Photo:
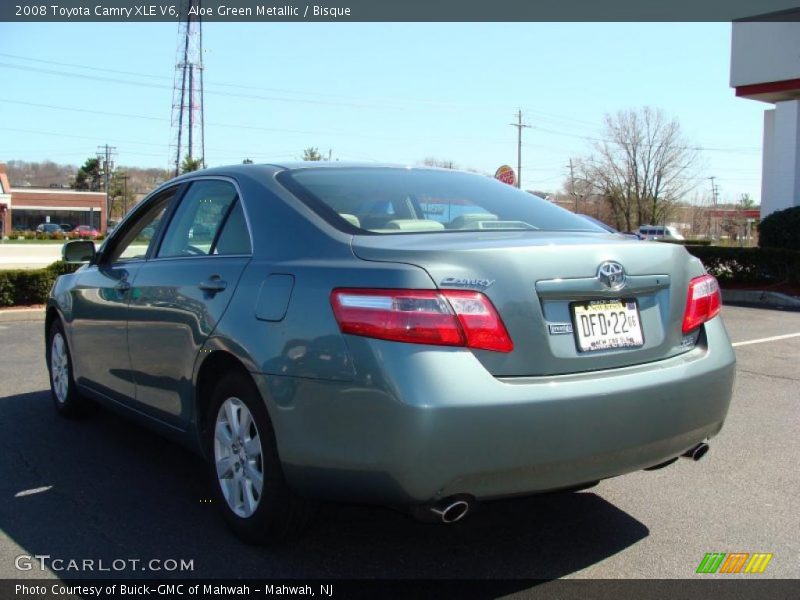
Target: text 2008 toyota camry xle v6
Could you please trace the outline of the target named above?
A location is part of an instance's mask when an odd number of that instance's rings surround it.
[[[480,175],[433,169],[306,163],[206,169],[169,181],[140,203],[96,252],[90,241],[75,241],[64,246],[65,259],[89,264],[57,280],[46,308],[47,357],[56,409],[65,414],[78,414],[89,400],[107,404],[204,453],[217,502],[236,533],[253,542],[280,538],[295,526],[311,498],[322,498],[410,507],[415,514],[449,522],[461,519],[478,500],[588,486],[602,479],[666,464],[685,453],[698,458],[708,449],[704,441],[721,431],[731,397],[735,358],[721,318],[718,283],[680,245],[624,239],[537,197]]]

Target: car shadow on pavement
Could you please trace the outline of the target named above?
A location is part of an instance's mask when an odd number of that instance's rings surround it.
[[[211,502],[203,461],[192,453],[102,408],[84,420],[67,420],[55,415],[48,390],[0,398],[0,528],[7,539],[0,542],[0,578],[16,577],[15,556],[42,554],[64,559],[101,559],[107,569],[115,559],[139,559],[141,564],[126,563],[124,571],[56,571],[60,578],[125,577],[277,578],[446,578],[553,579],[579,571],[640,541],[650,533],[643,524],[592,492],[548,495],[486,503],[470,518],[451,526],[418,523],[400,512],[378,507],[322,504],[306,533],[288,545],[272,548],[251,547],[239,542],[227,528]],[[146,571],[150,559],[193,560],[192,572]]]

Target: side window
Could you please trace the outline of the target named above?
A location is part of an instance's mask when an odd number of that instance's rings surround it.
[[[230,182],[214,180],[203,180],[193,183],[179,205],[168,226],[157,257],[204,256],[214,254],[231,254],[240,252],[229,252],[228,248],[241,249],[242,245],[247,245],[247,250],[240,253],[250,253],[247,230],[235,187]],[[225,233],[230,229],[225,225],[231,221],[230,233]],[[242,238],[241,226],[245,232]]]
[[[252,252],[251,247],[251,243],[244,211],[241,200],[237,200],[227,219],[224,224],[220,233],[217,238],[214,248],[213,253],[220,255],[226,255],[249,254]]]
[[[134,222],[123,232],[119,240],[114,245],[109,256],[108,262],[113,263],[122,261],[139,260],[144,259],[157,236],[161,222],[168,207],[178,188],[177,187],[170,190],[152,202],[151,206]]]

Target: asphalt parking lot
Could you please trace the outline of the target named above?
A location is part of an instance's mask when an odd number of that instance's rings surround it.
[[[800,479],[798,468],[800,451],[800,336],[737,346],[738,365],[735,393],[727,423],[702,462],[681,461],[663,470],[637,473],[605,482],[588,491],[488,503],[465,522],[449,527],[416,523],[400,513],[384,508],[335,505],[322,506],[306,536],[286,547],[268,549],[245,546],[228,531],[211,503],[200,458],[104,410],[81,422],[58,418],[51,406],[44,361],[42,322],[0,323],[0,578],[41,577],[42,572],[15,570],[15,556],[43,554],[66,559],[194,559],[193,573],[116,572],[113,576],[269,577],[372,578],[692,578],[705,552],[769,552],[774,557],[761,577],[800,578]],[[800,333],[800,313],[726,306],[722,314],[734,343]],[[61,577],[91,577],[89,573],[46,573]]]

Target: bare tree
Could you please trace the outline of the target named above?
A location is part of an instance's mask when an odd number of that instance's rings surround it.
[[[748,210],[753,209],[756,205],[756,201],[748,193],[744,193],[740,195],[739,207],[744,210]]]
[[[32,162],[17,160],[9,160],[6,164],[8,178],[14,187],[24,187],[28,186],[43,187],[69,187],[70,180],[74,178],[79,167],[70,165],[61,165],[47,160],[40,162]]]
[[[578,173],[607,199],[618,228],[630,231],[640,224],[661,224],[667,221],[674,205],[696,186],[699,163],[699,149],[690,145],[683,136],[677,119],[667,119],[661,110],[646,107],[639,110],[627,110],[606,116],[604,137],[595,144],[595,154],[578,163]]]
[[[691,231],[691,237],[696,238],[706,238],[711,236],[711,218],[710,214],[711,206],[711,200],[705,196],[695,193],[691,202],[687,203],[687,213]]]
[[[573,207],[573,212],[578,213],[585,212],[585,200],[590,196],[598,192],[595,183],[591,178],[591,170],[584,160],[570,158],[570,172],[568,177],[563,186],[563,191],[572,199]]]

